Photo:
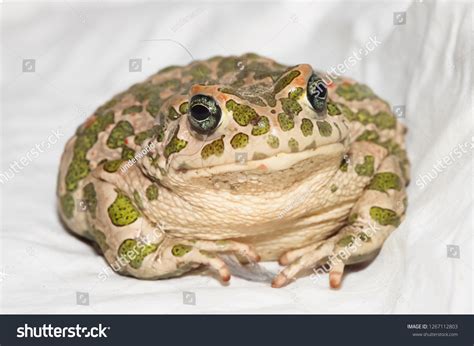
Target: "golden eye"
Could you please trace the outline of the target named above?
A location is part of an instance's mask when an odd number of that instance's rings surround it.
[[[198,133],[203,134],[210,134],[216,129],[220,122],[222,113],[220,108],[216,101],[212,97],[205,95],[198,94],[192,97],[190,101],[188,119],[192,129]]]

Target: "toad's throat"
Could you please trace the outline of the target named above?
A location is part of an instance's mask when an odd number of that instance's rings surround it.
[[[252,195],[265,194],[271,192],[290,190],[303,183],[317,177],[321,183],[330,178],[339,167],[344,151],[344,145],[337,143],[315,149],[297,153],[281,154],[267,159],[249,161],[244,163],[237,163],[185,171],[175,171],[168,175],[162,183],[179,193],[187,194],[190,190],[194,193],[213,191],[217,194],[226,191],[234,195]]]

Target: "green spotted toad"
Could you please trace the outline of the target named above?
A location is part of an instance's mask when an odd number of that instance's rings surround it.
[[[366,86],[345,78],[329,80],[306,63],[289,67],[255,54],[246,54],[238,57],[217,57],[183,66],[168,67],[114,97],[94,112],[68,142],[61,160],[57,193],[61,218],[74,233],[94,240],[111,266],[121,273],[144,279],[158,279],[178,276],[203,265],[215,270],[224,282],[230,279],[230,272],[221,254],[235,254],[242,262],[278,260],[285,267],[273,278],[272,287],[280,287],[290,282],[298,273],[325,263],[343,250],[347,253],[329,268],[330,287],[339,287],[345,266],[374,258],[389,234],[402,222],[406,209],[406,186],[409,179],[409,166],[404,143],[406,129],[393,115],[388,104],[377,96]]]

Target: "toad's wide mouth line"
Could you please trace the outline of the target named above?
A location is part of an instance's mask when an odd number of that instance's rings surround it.
[[[185,179],[188,178],[203,177],[233,172],[255,171],[259,171],[262,173],[267,173],[283,171],[302,161],[316,156],[329,157],[340,155],[344,152],[345,146],[340,143],[332,143],[317,148],[295,153],[280,153],[270,157],[259,160],[251,160],[240,162],[236,162],[213,166],[198,168],[193,168],[185,170],[172,170],[173,174]]]

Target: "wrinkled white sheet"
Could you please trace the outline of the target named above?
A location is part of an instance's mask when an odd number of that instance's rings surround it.
[[[378,3],[337,2],[242,4],[225,3],[153,4],[102,3],[94,4],[67,2],[43,4],[2,4],[2,66],[1,173],[58,129],[62,135],[58,142],[34,157],[8,181],[1,184],[1,312],[8,313],[472,313],[473,170],[472,165],[473,121],[471,104],[472,82],[471,49],[472,7],[465,3],[436,3],[421,0],[416,2]],[[409,188],[409,206],[407,219],[389,239],[374,262],[347,275],[340,290],[329,290],[326,277],[316,284],[306,277],[283,289],[271,289],[269,285],[233,278],[227,288],[209,276],[195,275],[164,281],[142,281],[113,274],[102,282],[97,275],[107,264],[90,246],[67,233],[58,220],[55,210],[55,186],[59,159],[65,143],[80,122],[98,106],[116,93],[143,79],[158,69],[171,64],[186,64],[192,60],[253,51],[287,64],[307,63],[324,70],[338,65],[367,43],[373,36],[381,43],[345,73],[365,83],[393,105],[405,105],[409,155],[412,162],[412,183]],[[142,58],[142,72],[128,73],[128,61],[132,58]],[[393,12],[407,11],[406,25],[393,25]],[[22,72],[22,59],[36,59],[35,72]],[[89,293],[89,305],[76,305],[76,291]],[[195,305],[183,304],[183,291],[195,293]],[[452,162],[435,174],[434,165],[450,155]],[[447,257],[447,245],[460,246],[450,251],[456,258]],[[421,182],[419,176],[430,174],[434,177]],[[277,270],[277,263],[268,263],[267,268]],[[468,148],[459,155],[459,144]]]

